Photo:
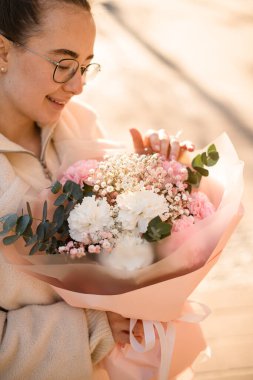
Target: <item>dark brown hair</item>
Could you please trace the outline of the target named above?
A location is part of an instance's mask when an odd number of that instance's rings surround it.
[[[91,10],[89,2],[86,0],[0,0],[0,34],[4,35],[13,41],[24,43],[32,35],[40,30],[40,26],[42,22],[42,17],[45,11],[51,7],[60,3],[64,3],[76,5],[81,7],[88,11]]]

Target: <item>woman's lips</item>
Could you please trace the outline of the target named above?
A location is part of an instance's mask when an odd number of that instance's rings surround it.
[[[57,106],[61,107],[62,109],[67,103],[68,102],[64,100],[60,100],[52,97],[48,95],[48,96],[45,97],[49,100],[49,101]]]

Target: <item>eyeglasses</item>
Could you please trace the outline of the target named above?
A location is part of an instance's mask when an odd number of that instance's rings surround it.
[[[95,78],[97,74],[102,70],[100,64],[95,63],[91,63],[86,66],[80,65],[76,59],[72,58],[68,58],[57,61],[51,59],[46,56],[39,53],[31,49],[20,43],[13,41],[6,37],[8,39],[12,42],[23,47],[23,48],[31,53],[36,55],[46,60],[55,66],[53,74],[53,78],[54,82],[59,83],[65,83],[74,77],[80,67],[83,84],[86,84]]]

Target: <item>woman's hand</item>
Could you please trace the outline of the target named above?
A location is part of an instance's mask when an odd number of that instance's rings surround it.
[[[107,316],[112,332],[113,337],[116,343],[122,346],[130,342],[129,339],[129,332],[130,320],[118,314],[111,312],[107,312]],[[141,341],[143,337],[143,327],[141,321],[138,321],[136,325],[135,326],[133,333],[136,339],[141,342]]]
[[[169,136],[166,131],[162,129],[157,131],[155,130],[148,130],[143,139],[141,133],[136,129],[131,129],[130,132],[132,136],[134,147],[136,153],[143,154],[158,153],[162,155],[168,159],[178,159],[183,152],[187,151],[192,152],[195,148],[193,144],[189,141],[185,141],[180,143],[177,136]]]

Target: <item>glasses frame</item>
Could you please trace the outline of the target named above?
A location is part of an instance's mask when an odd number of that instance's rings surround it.
[[[55,66],[55,68],[53,74],[53,81],[56,83],[61,84],[66,83],[74,77],[80,67],[81,75],[82,77],[88,69],[89,67],[94,66],[92,67],[97,67],[97,72],[101,71],[101,65],[97,63],[91,63],[85,66],[80,64],[76,59],[72,58],[64,58],[57,61],[50,58],[45,55],[41,54],[26,46],[25,45],[18,42],[14,41],[9,38],[5,36],[4,37],[13,43],[18,46],[22,46],[23,48],[31,53],[36,55],[44,59]],[[61,64],[61,63],[65,61],[73,61],[77,63],[77,67],[75,71],[73,71],[73,73],[71,77],[64,81],[57,81],[55,78],[55,74],[58,68]]]

